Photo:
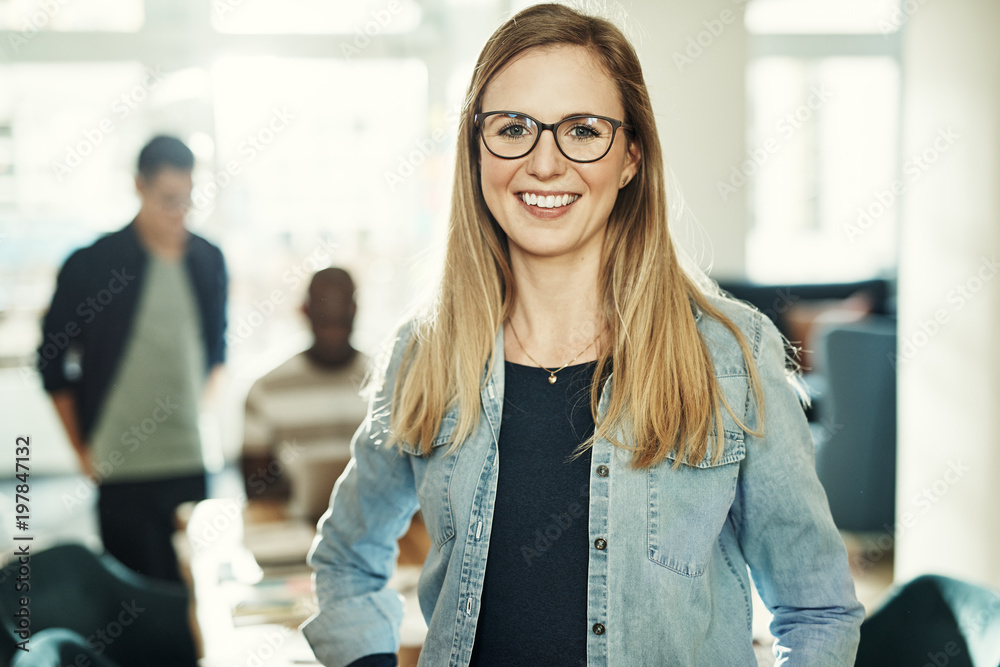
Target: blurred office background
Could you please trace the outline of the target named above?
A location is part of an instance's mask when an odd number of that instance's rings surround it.
[[[128,222],[138,207],[132,179],[137,152],[152,133],[171,132],[188,142],[198,157],[191,228],[222,246],[231,275],[228,377],[222,399],[203,424],[219,469],[239,451],[242,400],[250,381],[308,340],[298,309],[309,273],[331,264],[351,270],[359,285],[355,347],[372,353],[436,274],[435,250],[446,225],[458,113],[476,54],[496,25],[526,3],[515,0],[49,0],[0,0],[0,422],[7,452],[19,433],[33,436],[33,474],[76,475],[75,460],[31,365],[58,269],[70,251]],[[994,341],[1000,322],[996,253],[1000,245],[1000,46],[991,33],[1000,22],[1000,5],[986,0],[669,0],[630,0],[594,6],[623,24],[642,57],[672,178],[671,220],[680,242],[721,282],[743,288],[786,285],[758,304],[773,316],[807,304],[810,285],[877,284],[876,305],[849,292],[817,300],[815,307],[855,324],[871,313],[891,323],[895,348],[875,361],[892,386],[895,409],[891,416],[895,520],[868,527],[872,560],[891,552],[898,581],[933,571],[1000,587],[1000,524],[991,518],[1000,503],[1000,436],[992,421],[1000,401],[1000,352]],[[73,523],[81,510],[64,493],[48,501],[53,523]],[[3,500],[1,538],[7,543],[14,503]],[[835,436],[842,427],[816,419],[818,438]],[[837,484],[854,484],[849,466]]]

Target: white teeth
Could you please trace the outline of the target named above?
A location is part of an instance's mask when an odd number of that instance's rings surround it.
[[[534,205],[543,208],[552,208],[561,207],[573,202],[580,196],[567,194],[556,196],[553,195],[541,196],[531,193],[525,193],[521,195],[522,201],[529,205]]]

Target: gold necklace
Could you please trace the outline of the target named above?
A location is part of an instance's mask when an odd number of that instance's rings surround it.
[[[553,384],[557,381],[556,374],[572,364],[598,340],[600,334],[597,336],[571,360],[559,368],[554,370],[543,366],[528,353],[520,339],[513,324],[512,320],[508,319],[516,340],[524,353],[535,365],[549,373],[548,383]]]

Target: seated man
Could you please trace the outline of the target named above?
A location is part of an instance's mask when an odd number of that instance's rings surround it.
[[[367,402],[358,395],[368,362],[366,356],[351,347],[350,340],[356,308],[354,297],[355,286],[349,274],[339,268],[327,268],[316,273],[311,281],[306,302],[302,308],[311,325],[314,341],[310,348],[292,357],[256,381],[249,392],[246,403],[242,467],[248,500],[270,499],[289,500],[289,515],[315,520],[326,510],[333,485],[350,460],[350,440],[365,416]]]

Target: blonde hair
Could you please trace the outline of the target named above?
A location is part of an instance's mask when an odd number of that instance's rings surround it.
[[[412,337],[405,349],[393,393],[389,441],[410,443],[429,455],[446,411],[458,407],[458,419],[452,442],[453,451],[474,431],[479,420],[484,365],[492,366],[496,333],[512,310],[516,290],[505,235],[486,205],[479,183],[478,134],[472,118],[491,79],[518,55],[532,49],[565,45],[584,46],[617,84],[632,142],[638,142],[641,158],[637,175],[620,191],[607,225],[599,281],[601,313],[609,345],[600,351],[591,386],[591,407],[597,427],[592,439],[603,437],[632,452],[631,466],[641,468],[656,465],[673,452],[676,464],[701,462],[706,455],[713,422],[716,439],[713,459],[721,458],[724,433],[721,410],[723,406],[742,429],[752,432],[728,406],[717,382],[708,350],[697,329],[693,306],[721,322],[732,332],[742,351],[758,408],[762,407],[760,384],[750,348],[740,330],[710,302],[704,286],[681,268],[668,229],[663,160],[650,100],[636,53],[621,31],[609,22],[560,5],[547,4],[528,7],[503,24],[487,42],[477,62],[459,122],[456,165],[443,273],[434,298],[413,321]],[[606,414],[598,421],[601,379],[613,368],[613,387]],[[630,432],[632,445],[616,435]]]

